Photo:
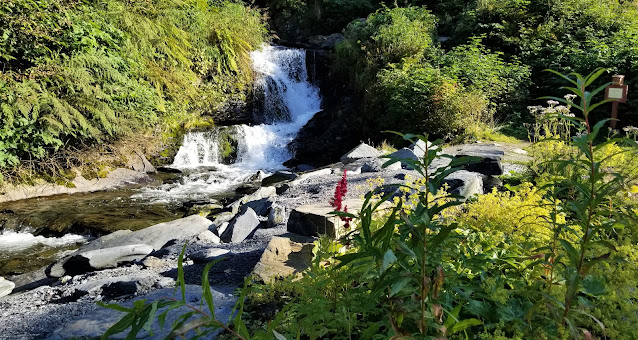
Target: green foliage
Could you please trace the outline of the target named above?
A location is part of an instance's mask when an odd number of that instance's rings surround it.
[[[468,44],[459,46],[446,53],[439,48],[436,41],[434,16],[424,8],[408,7],[381,10],[369,16],[366,21],[353,21],[345,30],[345,40],[336,46],[334,69],[351,83],[354,88],[363,98],[365,109],[360,114],[372,132],[388,128],[414,132],[427,131],[435,135],[461,140],[483,131],[495,128],[495,114],[502,118],[512,114],[527,95],[526,88],[530,73],[528,68],[518,63],[507,63],[502,58],[502,54],[494,53],[482,47],[480,39],[474,39]]]
[[[259,12],[236,2],[210,2],[200,0],[135,2],[118,0],[108,0],[93,2],[8,0],[0,4],[0,61],[2,65],[0,76],[1,120],[6,123],[0,128],[0,168],[9,170],[22,161],[44,159],[63,147],[81,148],[105,142],[112,142],[123,136],[159,126],[155,133],[170,135],[190,118],[214,109],[226,100],[243,96],[247,85],[251,80],[249,52],[265,41],[267,34]]]

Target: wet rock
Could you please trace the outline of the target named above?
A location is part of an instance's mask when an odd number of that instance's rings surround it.
[[[315,167],[307,164],[300,164],[296,166],[296,169],[301,172],[303,172],[310,171],[315,169]]]
[[[9,281],[2,277],[0,277],[0,298],[8,295],[12,292],[15,287],[15,285],[13,282]]]
[[[241,242],[250,236],[255,230],[259,226],[260,222],[257,215],[253,209],[248,207],[243,213],[239,214],[230,222],[228,226],[221,235],[221,240],[225,242]]]
[[[70,319],[63,325],[55,330],[49,338],[54,340],[67,339],[90,338],[99,338],[110,327],[122,318],[123,313],[109,309],[101,308],[89,313]],[[222,288],[212,288],[211,290],[215,307],[215,314],[219,320],[228,320],[236,299],[232,294],[232,292]],[[143,330],[138,333],[138,338],[153,339],[163,339],[169,336],[170,332],[170,327],[160,328],[156,317],[152,324],[153,336],[150,336],[147,332]],[[166,288],[138,297],[149,301],[153,301],[165,297],[173,297],[177,299],[181,299],[180,293],[171,288]],[[202,286],[186,285],[186,302],[195,306],[199,306],[202,295]],[[185,306],[169,312],[166,319],[166,324],[171,325],[180,316],[193,310]],[[126,335],[127,331],[110,338],[117,339],[123,339]],[[194,332],[185,334],[186,338],[193,338],[196,334]],[[124,307],[131,308],[134,301],[124,303]],[[165,309],[160,309],[157,314],[162,313]],[[190,320],[194,320],[197,316],[193,316]],[[214,337],[214,333],[207,336]]]
[[[109,268],[116,268],[120,263],[130,262],[142,259],[153,251],[153,247],[142,244],[137,244],[135,245],[130,245],[85,251],[60,261],[51,266],[47,274],[51,277],[62,277],[66,275],[74,276],[88,272]]]
[[[278,171],[273,174],[269,176],[264,178],[261,183],[262,186],[271,186],[273,185],[281,182],[293,180],[298,177],[298,175],[292,172],[288,171]]]
[[[480,174],[466,171],[464,169],[453,173],[444,179],[443,183],[447,184],[449,193],[462,196],[465,200],[476,195],[483,194],[483,178]]]
[[[356,147],[345,154],[340,158],[340,161],[345,164],[351,163],[359,159],[366,158],[375,158],[380,156],[381,152],[371,146],[364,143],[361,143]]]
[[[229,253],[229,250],[225,249],[211,248],[213,249],[206,249],[195,252],[189,255],[189,258],[193,260],[194,263],[205,263],[210,262]]]
[[[310,266],[313,256],[314,239],[292,234],[287,234],[280,236],[274,236],[270,241],[259,261],[252,272],[263,281],[268,282],[275,280],[276,278],[299,274],[304,270]]]

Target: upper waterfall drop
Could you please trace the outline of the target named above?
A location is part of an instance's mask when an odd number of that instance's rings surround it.
[[[255,120],[259,125],[240,125],[235,127],[233,139],[236,140],[237,158],[230,167],[237,169],[255,170],[259,169],[272,170],[283,168],[282,164],[293,156],[287,147],[299,131],[321,108],[321,101],[318,88],[309,82],[306,64],[306,50],[275,46],[265,46],[260,50],[254,51],[250,54],[253,64],[253,69],[257,75],[255,85],[256,101]],[[173,163],[174,167],[195,167],[209,165],[221,165],[224,145],[224,140],[220,144],[219,132],[192,132],[185,136],[183,143]]]

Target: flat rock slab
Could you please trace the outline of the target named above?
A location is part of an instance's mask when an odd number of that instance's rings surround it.
[[[464,169],[471,172],[475,172],[490,176],[497,176],[503,174],[503,166],[501,162],[505,154],[499,147],[493,144],[483,143],[479,143],[475,144],[469,144],[460,146],[454,149],[455,157],[462,157],[467,156],[480,158],[479,162],[468,164],[464,166]]]
[[[55,340],[83,338],[99,338],[110,327],[122,318],[126,314],[113,310],[104,308],[89,314],[72,319],[54,331],[50,338]],[[211,290],[215,306],[215,315],[221,322],[226,322],[231,315],[236,298],[231,294],[232,290],[225,287],[216,287]],[[187,307],[182,307],[169,312],[166,321],[165,328],[161,330],[156,318],[152,325],[153,332],[152,336],[143,330],[138,333],[136,339],[164,339],[170,335],[170,325],[180,316],[192,310]],[[136,297],[136,300],[145,299],[149,302],[165,297],[171,297],[181,300],[180,292],[170,288],[160,290],[141,296]],[[202,287],[193,285],[186,285],[186,299],[187,303],[199,309],[202,295]],[[110,339],[125,339],[127,332],[110,336]],[[130,301],[122,305],[131,308],[134,302]],[[195,333],[188,333],[185,337],[190,338],[194,337]],[[195,316],[188,320],[195,320]],[[164,311],[159,309],[158,314]]]
[[[161,249],[167,243],[174,240],[190,238],[195,236],[208,229],[213,223],[213,222],[199,215],[193,215],[187,217],[168,222],[157,224],[140,230],[116,237],[112,237],[107,239],[101,238],[81,248],[78,252],[80,253],[91,250],[109,248],[118,246],[138,244],[145,244],[152,247],[155,250]]]
[[[287,231],[293,233],[305,236],[317,236],[323,234],[333,238],[339,237],[344,232],[343,228],[344,222],[337,216],[329,214],[335,210],[327,203],[319,203],[315,204],[309,204],[300,206],[294,209],[290,214],[287,225]],[[355,213],[361,209],[364,201],[360,199],[349,199],[343,201],[343,205],[348,207],[348,212]],[[388,207],[390,203],[386,202],[381,207]]]
[[[271,282],[278,278],[293,275],[298,275],[311,265],[313,257],[314,240],[313,238],[301,236],[293,234],[286,234],[279,236],[273,236],[253,271],[255,275],[265,282]]]
[[[10,294],[15,287],[15,284],[12,282],[7,280],[2,277],[0,277],[0,298]]]
[[[117,267],[120,263],[136,261],[144,258],[154,250],[152,247],[142,244],[130,245],[92,250],[73,255],[70,257],[51,266],[50,270],[48,274],[52,277],[61,277],[67,275],[72,276],[98,270]]]

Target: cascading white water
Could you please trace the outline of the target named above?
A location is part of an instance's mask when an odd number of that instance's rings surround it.
[[[305,50],[266,46],[261,50],[250,53],[254,70],[260,76],[256,85],[264,94],[263,111],[257,114],[256,120],[268,123],[251,126],[243,125],[237,126],[238,158],[232,168],[252,170],[259,169],[277,169],[282,167],[282,163],[291,157],[287,146],[299,131],[320,108],[321,101],[318,88],[309,82],[305,59],[306,55]],[[217,165],[221,163],[219,148],[218,134],[213,132],[197,132],[187,134],[173,164],[176,167],[195,167],[205,165]]]
[[[321,101],[318,88],[309,82],[306,66],[306,50],[264,45],[262,49],[251,53],[253,68],[258,76],[256,83],[256,92],[263,93],[263,101],[259,111],[255,113],[255,120],[264,123],[257,125],[239,125],[232,128],[233,138],[236,142],[237,153],[235,161],[228,165],[224,164],[219,129],[208,132],[193,132],[186,135],[172,165],[173,167],[196,172],[188,177],[179,185],[175,185],[170,188],[159,188],[165,199],[167,192],[178,196],[220,192],[244,181],[258,170],[272,171],[284,168],[283,163],[292,156],[287,146],[294,138],[300,129],[320,110]],[[195,168],[212,165],[217,171],[197,174]]]

